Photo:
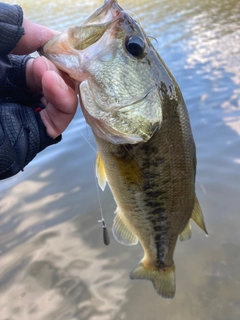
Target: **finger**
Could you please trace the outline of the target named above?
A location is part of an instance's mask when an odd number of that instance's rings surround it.
[[[26,69],[26,76],[27,86],[33,91],[41,91],[42,89],[42,78],[45,72],[49,70],[51,70],[55,72],[60,75],[69,86],[74,89],[75,86],[73,80],[67,75],[63,72],[58,69],[54,64],[44,57],[37,57],[36,59],[28,61]]]
[[[33,52],[46,43],[49,39],[53,37],[60,32],[53,30],[52,30],[44,26],[39,25],[25,18],[23,20],[24,35],[21,38],[16,47],[13,51],[14,54],[19,54],[19,55],[32,53]]]
[[[71,121],[76,111],[77,106],[78,102],[77,96],[73,89],[67,85],[61,77],[55,72],[51,70],[44,73],[42,80],[43,95],[47,102],[46,108],[40,113],[43,121],[47,129],[48,134],[52,137],[55,138],[61,134],[66,128]]]

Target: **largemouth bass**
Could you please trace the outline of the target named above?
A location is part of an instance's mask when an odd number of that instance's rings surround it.
[[[175,80],[155,49],[139,23],[123,10],[115,0],[109,0],[79,27],[72,27],[49,41],[42,49],[41,53],[77,81],[81,82],[80,87],[81,106],[87,123],[91,126],[98,148],[96,171],[100,187],[104,189],[107,180],[117,205],[116,213],[113,224],[113,235],[121,244],[134,245],[140,242],[144,251],[144,256],[137,267],[130,275],[131,279],[146,279],[151,280],[158,294],[165,298],[173,298],[175,291],[175,269],[173,256],[178,236],[182,240],[190,238],[191,232],[189,221],[191,217],[207,234],[201,209],[195,194],[196,152],[187,110],[180,90]]]

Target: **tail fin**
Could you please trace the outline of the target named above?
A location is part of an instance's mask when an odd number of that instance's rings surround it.
[[[164,298],[168,298],[170,299],[174,297],[175,293],[175,267],[174,263],[171,267],[164,269],[166,270],[160,269],[154,269],[146,268],[141,262],[140,264],[136,269],[131,272],[130,277],[132,279],[144,279],[151,280],[158,294]]]

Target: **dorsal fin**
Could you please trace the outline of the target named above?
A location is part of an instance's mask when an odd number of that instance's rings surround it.
[[[113,224],[112,231],[115,239],[122,244],[127,245],[134,245],[138,243],[138,239],[128,228],[125,223],[123,217],[122,219],[121,213],[118,212],[118,208],[117,211],[116,209],[117,213],[114,219]]]
[[[103,162],[101,157],[99,153],[100,152],[97,152],[96,159],[95,172],[96,170],[96,176],[98,180],[98,183],[103,192],[104,190],[106,185],[107,179],[105,170]]]
[[[206,229],[206,228],[202,211],[197,198],[195,195],[195,201],[193,211],[191,217],[191,219],[195,221],[195,222],[205,233],[208,237],[208,233]]]

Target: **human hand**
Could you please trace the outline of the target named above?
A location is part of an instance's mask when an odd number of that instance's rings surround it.
[[[39,58],[27,60],[26,69],[26,81],[27,85],[32,92],[40,92],[43,94],[42,103],[47,107],[39,113],[47,131],[48,135],[54,138],[58,137],[66,128],[72,119],[76,111],[78,101],[77,96],[73,89],[75,85],[69,76],[57,69],[50,61],[43,57],[37,57]],[[51,38],[58,33],[43,26],[34,23],[24,18],[22,26],[24,27],[25,33],[22,37],[13,51],[14,54],[27,54],[35,51],[44,44]]]
[[[45,57],[40,57],[33,59],[25,55],[35,51],[45,44],[52,37],[57,34],[57,32],[36,24],[26,19],[23,19],[24,34],[22,35],[23,30],[19,24],[22,20],[22,12],[20,7],[2,4],[4,9],[0,13],[0,17],[7,13],[7,16],[13,17],[6,26],[3,24],[5,38],[0,39],[4,43],[7,33],[12,30],[13,36],[5,45],[0,56],[0,82],[5,85],[0,86],[0,140],[2,141],[1,148],[0,161],[2,165],[0,169],[0,179],[5,179],[14,175],[24,168],[37,154],[49,146],[58,143],[61,139],[60,135],[65,129],[73,118],[76,110],[78,101],[76,93],[74,91],[74,83],[69,76],[59,70],[49,61]],[[39,98],[46,107],[43,110]],[[40,112],[34,114],[39,108]],[[16,46],[14,50],[11,49]]]
[[[38,58],[28,60],[26,67],[26,78],[27,86],[34,92],[40,92],[43,94],[42,103],[47,107],[39,113],[47,131],[48,135],[54,138],[58,137],[66,128],[71,121],[76,111],[78,101],[77,96],[74,90],[74,82],[65,74],[55,67],[53,63],[52,63],[44,57],[36,57]]]

